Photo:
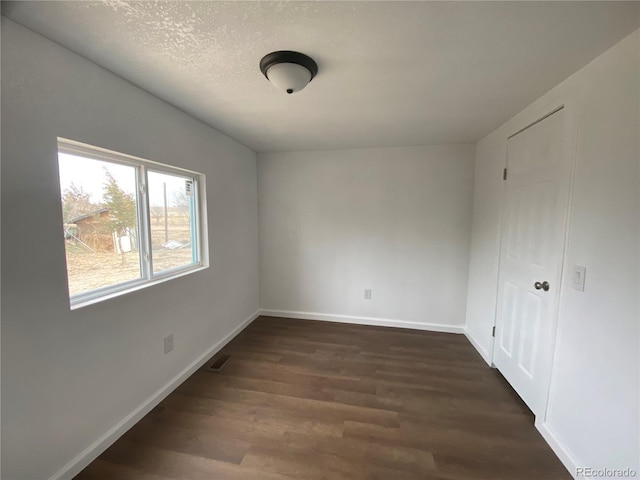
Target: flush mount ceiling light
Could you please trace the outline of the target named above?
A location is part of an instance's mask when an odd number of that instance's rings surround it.
[[[318,69],[316,62],[308,56],[298,52],[290,51],[276,51],[264,56],[260,62],[260,70],[271,83],[277,88],[290,94],[301,90],[316,76]]]

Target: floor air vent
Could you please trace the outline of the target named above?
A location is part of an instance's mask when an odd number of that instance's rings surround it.
[[[222,355],[218,357],[213,361],[213,362],[207,369],[208,371],[215,372],[220,372],[224,366],[228,361],[231,357],[231,355]]]

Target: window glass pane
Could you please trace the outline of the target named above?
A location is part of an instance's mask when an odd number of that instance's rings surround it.
[[[150,228],[152,248],[153,274],[166,270],[182,266],[194,264],[198,261],[194,245],[196,238],[194,221],[195,217],[195,185],[192,177],[163,173],[155,171],[148,171],[148,184],[150,213]]]
[[[136,171],[134,167],[58,152],[59,168],[68,277],[70,296],[136,279],[141,278],[136,197]]]

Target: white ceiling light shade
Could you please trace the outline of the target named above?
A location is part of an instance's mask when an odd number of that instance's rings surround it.
[[[298,52],[290,51],[277,51],[264,56],[260,62],[260,69],[267,79],[277,88],[290,94],[300,91],[316,76],[318,69],[316,62],[308,56]]]
[[[285,91],[290,94],[301,90],[311,81],[311,72],[304,67],[300,65],[292,63],[279,63],[270,67],[267,72],[267,77],[272,84],[281,91]]]

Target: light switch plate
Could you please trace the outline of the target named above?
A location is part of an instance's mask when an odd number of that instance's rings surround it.
[[[575,265],[573,269],[571,281],[573,288],[580,291],[584,291],[585,286],[586,268],[587,267]]]

